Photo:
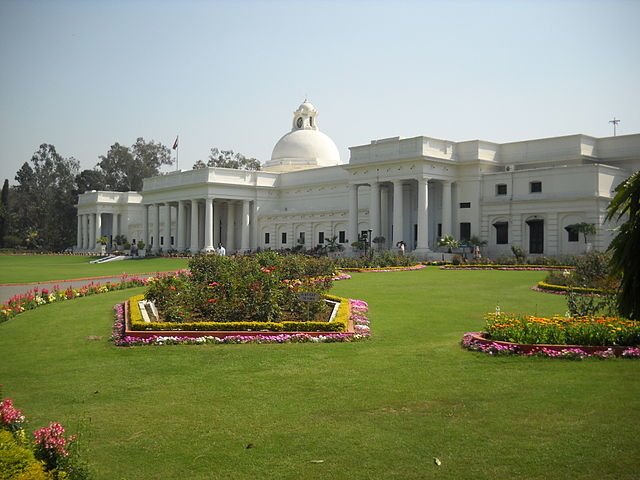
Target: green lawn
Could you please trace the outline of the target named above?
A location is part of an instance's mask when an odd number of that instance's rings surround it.
[[[162,271],[170,271],[187,267],[187,259],[179,258],[155,258],[110,262],[102,264],[90,264],[89,261],[96,257],[49,255],[0,255],[0,284],[40,282],[102,276],[118,276],[124,273],[132,274],[143,273],[152,273]]]
[[[143,479],[176,478],[203,479],[499,479],[638,479],[640,400],[640,363],[625,359],[572,361],[514,357],[492,357],[462,350],[458,344],[462,333],[482,327],[482,314],[500,304],[502,310],[548,314],[565,311],[563,297],[533,292],[530,288],[545,272],[443,271],[430,268],[413,272],[355,274],[352,280],[335,283],[334,294],[368,300],[374,336],[370,341],[352,344],[227,345],[115,348],[107,341],[113,319],[112,304],[142,289],[111,293],[42,307],[0,325],[0,379],[6,396],[11,397],[31,420],[32,429],[57,419],[74,431],[81,430],[84,453],[98,479]],[[443,461],[441,466],[434,465],[434,456]],[[91,335],[103,336],[101,340],[88,340]]]

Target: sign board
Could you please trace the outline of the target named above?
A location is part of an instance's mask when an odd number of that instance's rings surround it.
[[[312,302],[319,301],[321,296],[317,293],[313,292],[300,292],[298,295],[299,300],[303,302]]]

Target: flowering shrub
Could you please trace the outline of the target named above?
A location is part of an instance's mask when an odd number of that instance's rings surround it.
[[[640,322],[631,321],[615,317],[563,317],[558,315],[548,318],[529,316],[521,316],[498,312],[485,315],[487,333],[491,339],[524,344],[546,344],[611,346],[615,345],[634,346],[640,344]]]
[[[69,456],[68,448],[71,442],[75,441],[76,436],[66,437],[64,428],[60,423],[52,422],[48,427],[44,427],[39,429],[34,432],[34,436],[36,448],[36,457],[44,462],[48,471],[66,466],[66,460]]]
[[[302,302],[299,293],[315,293],[319,299],[331,286],[335,268],[329,259],[298,255],[282,256],[275,252],[263,252],[255,255],[232,257],[210,255],[194,257],[189,264],[191,273],[166,277],[151,281],[145,297],[155,303],[164,322],[265,322],[298,321],[303,311],[307,319],[318,319],[327,312],[324,301]]]
[[[385,250],[384,251],[376,252],[371,256],[351,257],[341,257],[334,260],[336,267],[342,269],[362,269],[396,267],[404,267],[416,265],[416,259],[411,255],[398,255],[395,251]]]
[[[307,333],[264,334],[216,336],[212,335],[195,337],[182,335],[156,335],[145,338],[134,336],[126,336],[125,329],[124,304],[117,304],[114,308],[116,317],[113,328],[112,341],[118,346],[163,345],[188,344],[216,344],[271,343],[318,343],[341,342],[353,342],[369,338],[370,334],[369,321],[366,315],[369,306],[363,301],[350,299],[347,305],[339,311],[338,316],[345,315],[354,323],[355,333],[338,332],[334,333],[330,332],[319,335],[311,335]],[[338,317],[336,321],[343,322]]]
[[[85,466],[78,462],[77,456],[71,454],[70,447],[76,441],[76,436],[66,436],[64,427],[60,423],[54,422],[48,426],[36,430],[33,434],[33,441],[24,432],[25,417],[21,411],[14,407],[12,400],[7,398],[0,402],[0,478],[35,479],[56,479],[79,480],[89,478],[89,473]]]
[[[13,432],[23,429],[25,418],[21,411],[14,407],[11,399],[4,399],[0,404],[0,428],[3,428]]]

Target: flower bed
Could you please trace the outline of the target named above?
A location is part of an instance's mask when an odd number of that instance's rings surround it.
[[[440,266],[440,269],[447,270],[502,270],[525,271],[538,271],[561,270],[572,269],[576,267],[568,266],[535,265],[531,264],[517,265],[480,264],[462,264],[456,265],[451,264]]]
[[[615,357],[640,359],[640,348],[636,347],[608,346],[557,345],[553,344],[523,344],[489,339],[485,332],[469,332],[464,334],[461,344],[465,348],[495,356],[504,355],[513,355],[536,356],[553,358],[576,359],[580,360],[589,357],[604,359]]]
[[[497,312],[485,315],[486,333],[471,332],[464,335],[462,345],[468,349],[486,352],[493,355],[506,354],[540,355],[554,357],[581,358],[588,356],[594,356],[605,358],[613,356],[640,357],[640,322],[631,321],[614,317],[567,317],[555,316],[547,318]]]
[[[394,266],[386,267],[364,267],[358,268],[340,267],[339,270],[343,272],[362,272],[360,273],[369,272],[390,272],[405,271],[420,270],[427,267],[423,264],[417,264],[410,266],[404,266],[392,267]]]
[[[124,274],[121,281],[116,283],[107,282],[103,284],[99,283],[91,283],[79,288],[70,288],[63,289],[56,285],[52,290],[35,288],[23,294],[16,295],[6,302],[0,308],[0,323],[8,320],[16,315],[25,311],[34,309],[43,305],[107,292],[147,285],[151,277],[146,278],[138,277],[130,277]],[[161,276],[170,274],[157,274]]]
[[[342,315],[347,315],[347,323],[346,330],[342,332],[290,332],[274,331],[270,332],[262,331],[203,331],[199,330],[143,331],[131,330],[128,325],[131,321],[129,311],[129,302],[118,304],[114,307],[116,317],[113,328],[112,341],[119,346],[159,345],[180,344],[225,344],[266,343],[351,342],[365,339],[370,336],[369,320],[366,315],[368,308],[367,303],[361,300],[342,299],[341,305]]]

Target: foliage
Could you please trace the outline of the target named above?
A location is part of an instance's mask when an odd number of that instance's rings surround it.
[[[574,284],[584,287],[597,288],[604,288],[611,287],[613,280],[610,276],[610,256],[608,253],[596,252],[594,251],[579,257],[574,271],[570,278]]]
[[[25,418],[21,411],[15,408],[11,399],[4,399],[0,404],[0,480],[7,479],[23,479],[80,480],[89,478],[89,473],[87,469],[79,460],[76,449],[72,454],[70,447],[78,437],[65,435],[65,429],[60,423],[52,422],[49,426],[38,429],[33,433],[33,442],[28,438],[24,429]]]
[[[582,222],[574,225],[575,230],[579,233],[583,234],[585,245],[587,242],[589,235],[596,235],[597,231],[595,224]]]
[[[108,242],[108,238],[105,236],[100,236],[96,241],[97,244],[105,246]]]
[[[101,156],[98,166],[104,175],[105,188],[116,191],[141,191],[143,186],[143,179],[160,174],[160,168],[164,165],[172,165],[173,162],[169,147],[153,141],[147,142],[140,136],[133,145],[129,148],[118,143],[113,144],[105,156]]]
[[[376,252],[371,256],[355,257],[342,257],[334,260],[336,268],[351,269],[375,268],[394,267],[405,267],[415,265],[416,261],[415,257],[408,255],[398,255],[395,251],[387,250]]]
[[[254,158],[248,158],[240,153],[236,153],[232,150],[220,150],[217,148],[213,148],[210,150],[209,159],[206,166],[213,167],[218,167],[253,171],[257,171],[261,169],[261,165],[259,161]],[[200,168],[204,168],[204,163],[200,161],[194,165],[194,169]]]
[[[457,248],[460,246],[460,242],[451,235],[449,233],[438,240],[438,245],[447,247],[449,253],[451,253],[452,249]]]
[[[482,240],[477,236],[473,235],[468,241],[468,244],[473,247],[477,246],[480,247],[487,245],[487,241],[483,240]]]
[[[76,177],[77,191],[81,193],[89,192],[94,190],[99,191],[107,190],[107,179],[104,171],[95,168],[93,169],[87,169],[80,172]]]
[[[525,315],[518,315],[498,312],[485,315],[485,328],[491,339],[524,344],[588,345],[599,346],[635,346],[640,344],[640,323],[613,317],[594,316],[572,317],[553,316],[548,318]]]
[[[511,245],[511,250],[513,255],[514,255],[516,262],[521,264],[525,262],[526,258],[526,255],[523,249],[519,246],[515,245]]]
[[[79,162],[72,158],[65,159],[57,153],[55,147],[49,144],[42,144],[32,157],[30,163],[25,162],[15,176],[17,184],[9,191],[10,221],[9,233],[22,238],[24,242],[33,248],[42,248],[50,250],[61,250],[76,243],[76,211],[74,207],[77,197],[75,178],[79,168]]]
[[[632,319],[640,319],[640,256],[637,249],[640,244],[640,171],[630,176],[627,180],[618,185],[615,190],[615,195],[608,208],[606,221],[614,220],[619,221],[623,218],[627,218],[618,229],[615,237],[612,241],[608,250],[612,253],[611,260],[612,273],[621,275],[621,281],[618,293],[618,308],[622,315]]]
[[[0,248],[5,247],[5,237],[7,234],[9,222],[9,184],[8,179],[5,179],[3,185],[2,190],[0,196]]]
[[[314,319],[327,311],[323,301],[303,302],[298,298],[300,292],[312,292],[321,295],[328,291],[335,268],[329,259],[297,255],[282,256],[275,252],[268,251],[252,255],[230,257],[215,255],[196,256],[188,262],[192,274],[172,276],[151,282],[146,297],[155,302],[165,321],[172,322],[202,321],[225,322],[243,321],[258,322],[280,322],[284,320],[300,320],[300,312],[309,312],[310,318]]]
[[[577,291],[577,288],[569,288],[566,297],[568,312],[575,317],[580,317],[600,315],[607,316],[618,316],[616,299],[614,294],[610,291],[598,294],[585,295],[584,292]]]

